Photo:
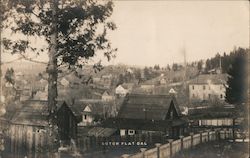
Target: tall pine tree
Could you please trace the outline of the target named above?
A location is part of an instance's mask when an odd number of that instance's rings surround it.
[[[247,87],[248,89],[247,82],[247,57],[248,51],[247,49],[239,48],[236,53],[237,54],[228,72],[229,77],[227,82],[228,86],[226,89],[226,98],[225,98],[228,103],[235,104],[239,104],[246,103],[247,99]]]

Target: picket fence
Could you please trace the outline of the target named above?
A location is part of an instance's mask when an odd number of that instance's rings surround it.
[[[156,144],[156,147],[151,149],[146,150],[145,148],[141,149],[141,152],[137,153],[133,155],[123,155],[122,158],[170,158],[174,156],[177,153],[183,150],[192,148],[199,144],[208,142],[222,139],[223,140],[228,139],[232,139],[233,137],[233,131],[231,130],[216,130],[212,131],[209,131],[201,132],[197,134],[192,134],[191,132],[190,136],[185,137],[181,136],[179,137],[181,138],[174,141],[169,139],[167,144],[160,145],[162,144]]]

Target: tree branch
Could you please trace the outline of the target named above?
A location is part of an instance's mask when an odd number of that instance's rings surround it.
[[[31,61],[31,62],[43,64],[47,65],[49,63],[45,62],[34,60],[31,58],[29,58],[22,54],[20,54],[24,60]]]

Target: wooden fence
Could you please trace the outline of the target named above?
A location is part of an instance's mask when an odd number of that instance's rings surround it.
[[[168,143],[163,145],[159,144],[156,144],[156,147],[151,149],[145,150],[147,149],[142,149],[141,152],[137,153],[133,155],[125,155],[121,157],[126,158],[170,158],[174,156],[177,153],[183,150],[192,148],[199,144],[208,142],[223,139],[221,140],[229,139],[233,139],[233,134],[232,130],[217,130],[213,131],[209,131],[201,132],[197,134],[192,134],[191,132],[190,136],[186,137],[182,137],[182,136],[178,139],[174,141],[172,140],[168,140]]]

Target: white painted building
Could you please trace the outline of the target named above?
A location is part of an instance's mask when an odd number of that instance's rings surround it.
[[[80,122],[80,125],[84,126],[93,124],[94,116],[93,118],[92,110],[90,105],[88,105],[84,108],[82,118],[82,122]]]
[[[194,79],[189,82],[189,98],[192,100],[212,100],[216,99],[223,100],[225,99],[226,85],[227,76],[224,74],[207,74],[205,75],[200,75]]]
[[[115,90],[115,94],[121,97],[127,96],[126,95],[128,92],[127,88],[126,90],[122,85],[119,85]]]
[[[106,91],[105,91],[102,96],[102,101],[107,102],[115,100],[115,96],[112,95]]]

